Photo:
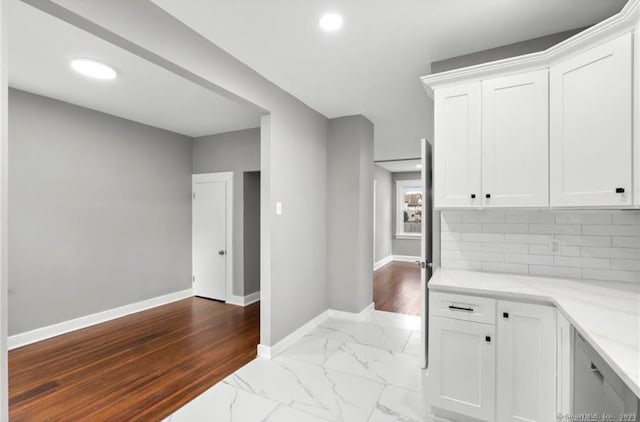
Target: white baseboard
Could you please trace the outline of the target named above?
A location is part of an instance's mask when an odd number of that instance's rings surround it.
[[[409,262],[413,262],[422,260],[420,256],[397,255],[393,255],[392,257],[392,261]]]
[[[272,346],[268,346],[260,344],[259,343],[257,351],[258,357],[270,359],[276,356],[317,327],[329,318],[329,309],[321,313],[276,343]]]
[[[43,340],[73,331],[91,326],[118,318],[152,308],[187,298],[193,296],[193,290],[190,288],[185,290],[149,299],[131,304],[66,321],[52,325],[13,335],[8,337],[8,349],[10,350]]]
[[[355,321],[364,321],[374,310],[374,303],[371,303],[359,313],[354,313],[330,309],[326,310],[303,325],[272,346],[268,346],[259,344],[257,350],[258,357],[270,359],[276,356],[316,328],[329,318],[341,319]]]
[[[366,319],[374,310],[374,303],[372,302],[366,307],[358,313],[347,312],[338,310],[330,309],[328,310],[329,318],[334,318],[355,321],[362,321]]]
[[[391,255],[388,256],[374,263],[374,265],[373,269],[374,271],[384,266],[393,261],[393,256]]]
[[[248,305],[252,304],[260,300],[260,291],[256,291],[258,292],[255,292],[245,296],[245,306]]]
[[[374,271],[394,261],[405,262],[412,262],[419,261],[422,259],[418,256],[400,255],[390,255],[374,263],[373,271]]]
[[[232,295],[226,300],[226,303],[238,306],[247,306],[260,300],[260,291],[244,296],[240,296]]]

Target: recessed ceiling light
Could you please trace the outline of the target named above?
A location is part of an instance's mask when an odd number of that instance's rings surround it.
[[[70,64],[73,70],[85,76],[96,79],[105,80],[110,80],[116,78],[117,74],[116,70],[110,66],[100,62],[91,59],[81,58],[71,60]]]
[[[326,13],[320,18],[319,23],[320,27],[325,31],[330,32],[336,31],[340,29],[343,24],[343,20],[342,16],[336,13]]]

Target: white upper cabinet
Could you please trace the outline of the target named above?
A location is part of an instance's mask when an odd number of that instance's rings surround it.
[[[481,204],[481,82],[474,83],[439,89],[435,93],[435,133],[434,154],[434,207],[439,208],[478,208]]]
[[[548,91],[548,69],[487,80],[482,83],[482,169],[483,191],[482,204],[483,208],[500,207],[547,207],[549,203],[548,180],[548,112],[549,108]]]
[[[632,205],[632,112],[633,94],[632,71],[632,34],[627,34],[586,51],[551,67],[550,72],[550,197],[551,207],[580,206],[623,207]]]
[[[434,207],[439,208],[623,208],[640,207],[640,5],[640,0],[630,0],[617,14],[543,51],[428,75],[421,78],[427,92],[435,101]]]

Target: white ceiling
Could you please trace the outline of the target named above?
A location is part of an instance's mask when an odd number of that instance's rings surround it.
[[[383,161],[379,161],[375,162],[375,164],[393,173],[404,172],[412,172],[421,171],[421,159],[416,159],[414,160],[403,160]]]
[[[9,86],[46,96],[193,137],[259,126],[259,115],[254,110],[231,101],[86,32],[17,0],[11,0],[9,11]],[[88,57],[110,64],[119,71],[119,77],[112,81],[96,81],[72,72],[68,60],[76,57]]]
[[[311,1],[289,0],[180,0],[151,0],[158,5],[263,75],[313,108],[329,117],[358,114],[365,114],[375,125],[375,159],[382,159],[414,157],[419,155],[419,139],[427,136],[427,99],[418,78],[429,73],[431,62],[593,24],[619,11],[626,1],[622,0],[336,0]],[[344,27],[336,33],[323,33],[316,22],[324,11],[338,11],[344,16]]]

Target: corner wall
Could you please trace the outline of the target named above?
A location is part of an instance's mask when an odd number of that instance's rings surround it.
[[[329,127],[328,170],[327,176],[328,194],[328,264],[329,308],[350,312],[359,312],[372,303],[373,256],[373,124],[363,116],[349,116],[330,120]]]

